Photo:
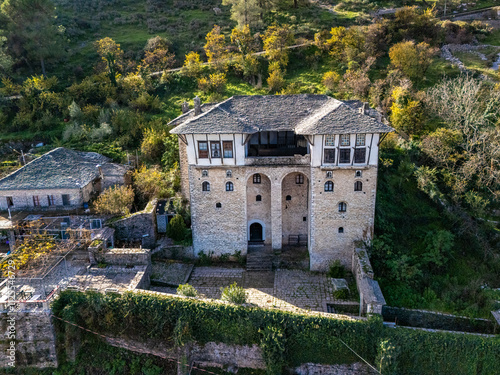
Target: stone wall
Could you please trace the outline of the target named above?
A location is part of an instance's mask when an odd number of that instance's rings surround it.
[[[377,281],[373,280],[374,274],[367,252],[363,244],[357,241],[352,255],[352,271],[356,279],[357,288],[360,295],[360,302],[362,303],[361,310],[363,313],[374,314],[382,314],[382,309],[386,303],[379,285]]]
[[[15,349],[15,367],[33,367],[37,368],[56,367],[58,365],[56,353],[56,340],[54,328],[52,324],[49,311],[37,311],[35,312],[26,311],[11,315],[15,317],[16,338]],[[2,332],[2,338],[0,341],[0,367],[8,367],[10,360],[8,357],[8,352],[10,341],[6,335],[9,315],[4,312],[0,314],[0,332]]]
[[[115,237],[117,240],[128,241],[141,241],[143,247],[152,249],[156,242],[156,217],[155,213],[156,207],[156,201],[151,201],[143,211],[137,212],[123,219],[107,224],[115,229]]]
[[[150,265],[151,259],[150,250],[146,249],[127,249],[117,248],[104,251],[99,251],[95,253],[95,258],[97,262],[102,263],[113,265],[125,266],[130,265]]]
[[[172,245],[170,246],[166,246],[157,248],[151,255],[157,256],[161,258],[174,259],[181,259],[185,258],[194,259],[195,257],[193,246]]]
[[[265,243],[271,245],[272,243],[271,205],[271,182],[267,176],[261,174],[261,183],[253,183],[253,174],[247,180],[246,188],[247,216],[247,226],[249,227],[253,222],[257,222],[263,226]],[[259,194],[261,198],[261,201],[257,201],[257,197]]]
[[[189,170],[187,150],[187,146],[179,137],[178,141],[179,145],[179,163],[181,175],[181,192],[184,198],[190,200],[189,177]]]
[[[12,197],[13,199],[14,206],[9,209],[13,210],[27,209],[34,210],[45,209],[50,210],[73,209],[77,207],[81,207],[84,201],[83,192],[79,189],[42,189],[38,190],[4,190],[0,191],[0,210],[8,210],[6,197]],[[65,194],[69,195],[71,205],[63,206],[62,195]],[[34,207],[33,200],[33,196],[39,196],[40,207]],[[48,195],[54,195],[54,206],[48,206]],[[91,186],[86,190],[86,196],[90,195],[89,194],[88,190],[92,191],[92,184],[88,184]]]
[[[346,364],[338,365],[327,365],[307,363],[295,368],[293,373],[297,375],[373,375],[378,373],[363,363]]]
[[[288,244],[289,235],[308,235],[309,199],[309,179],[303,174],[294,172],[294,173],[289,174],[283,179],[282,186],[282,226],[283,244]],[[296,178],[301,174],[303,183],[298,184]],[[287,196],[288,196],[292,199],[286,200]]]
[[[377,175],[377,167],[366,167],[365,168],[337,169],[311,168],[311,208],[309,249],[310,255],[311,270],[326,270],[332,260],[339,259],[344,266],[349,267],[351,263],[353,241],[360,240],[371,240],[373,233]],[[326,181],[332,181],[334,185],[334,192],[325,192],[324,188]],[[354,185],[356,181],[362,182],[362,191],[354,191]],[[345,202],[347,206],[346,212],[339,212],[339,202]],[[360,170],[362,174],[361,178],[356,177],[356,170]],[[332,178],[326,178],[327,171],[332,171]],[[339,233],[339,228],[343,228],[343,233]]]

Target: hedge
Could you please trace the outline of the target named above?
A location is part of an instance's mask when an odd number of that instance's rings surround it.
[[[496,374],[500,360],[500,338],[438,332],[416,331],[405,328],[385,328],[379,316],[364,320],[337,319],[321,316],[312,316],[282,311],[232,305],[168,296],[129,292],[122,294],[104,295],[99,293],[64,291],[51,307],[55,315],[101,333],[145,340],[149,338],[180,344],[191,340],[202,344],[213,341],[239,345],[260,345],[270,373],[279,374],[279,368],[296,366],[307,362],[329,364],[348,364],[361,361],[341,342],[339,338],[370,363],[382,368],[384,375],[392,373],[419,374]],[[66,325],[57,323],[58,331],[71,335],[71,329]]]

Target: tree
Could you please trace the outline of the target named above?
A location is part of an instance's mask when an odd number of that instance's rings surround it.
[[[95,42],[95,46],[98,53],[107,66],[108,74],[110,80],[114,86],[117,86],[116,76],[121,68],[122,64],[123,52],[120,48],[120,44],[117,44],[112,38],[106,37]]]
[[[61,36],[65,28],[55,26],[55,8],[51,0],[5,0],[1,5],[0,11],[5,17],[7,21],[6,25],[9,49],[18,58],[23,59],[31,68],[30,61],[36,60],[40,62],[42,73],[46,77],[45,61],[50,58],[56,57],[62,53],[63,40]]]
[[[134,190],[129,186],[115,186],[109,188],[99,195],[94,204],[94,209],[100,214],[125,215],[129,214],[134,201]]]
[[[158,130],[154,128],[148,128],[144,130],[143,139],[141,145],[141,155],[146,158],[150,162],[159,162],[163,155],[165,151],[164,139],[166,135],[165,130]]]
[[[182,241],[186,236],[186,225],[184,221],[184,220],[180,214],[176,214],[170,221],[168,224],[167,231],[167,236],[175,241]]]
[[[194,78],[200,75],[200,74],[202,70],[202,65],[199,54],[193,51],[190,51],[186,56],[184,64],[181,71],[184,75]]]
[[[0,77],[7,74],[11,69],[13,64],[13,60],[7,53],[7,48],[6,46],[7,38],[0,36]]]
[[[269,68],[270,74],[267,80],[267,82],[269,87],[269,91],[275,93],[279,91],[285,86],[286,82],[283,71],[281,70],[278,62],[274,62],[272,63],[271,63]]]
[[[262,36],[265,54],[270,62],[277,62],[284,68],[288,63],[288,52],[287,47],[293,44],[294,40],[293,33],[288,25],[285,24],[280,26],[274,25],[267,28],[264,35]]]
[[[213,28],[206,36],[206,43],[204,47],[205,52],[208,58],[208,63],[214,65],[217,70],[222,70],[224,60],[227,56],[227,48],[225,42],[225,35],[221,33],[220,27],[215,24]]]
[[[413,97],[408,89],[401,87],[396,87],[392,92],[393,103],[391,107],[391,113],[390,120],[395,129],[400,130],[410,135],[421,133],[424,122],[424,117],[423,106],[421,102]]]
[[[134,188],[142,199],[144,203],[154,198],[168,198],[174,196],[176,191],[178,191],[180,187],[180,178],[178,169],[178,165],[174,165],[168,172],[164,172],[156,166],[148,168],[144,165],[133,173],[133,180]]]
[[[263,9],[260,5],[260,0],[224,0],[222,2],[223,5],[231,6],[231,18],[238,23],[238,27],[241,28],[246,25],[250,25],[253,27],[259,26],[262,22],[262,17]]]
[[[245,25],[243,29],[233,28],[231,35],[231,41],[238,49],[240,55],[236,60],[242,70],[244,77],[250,77],[252,85],[255,85],[255,77],[259,72],[259,67],[260,65],[258,59],[253,54],[258,48],[258,42],[251,34],[249,25]]]
[[[162,157],[162,163],[165,170],[169,170],[176,167],[174,166],[179,164],[179,143],[177,135],[168,133],[164,139],[164,145],[165,151]]]
[[[214,93],[220,94],[224,92],[226,87],[227,82],[225,73],[213,73],[215,74],[210,74],[208,78],[203,77],[198,80],[198,85],[199,89],[203,91],[206,94],[216,94]]]
[[[389,55],[392,65],[396,68],[401,70],[407,77],[414,80],[423,78],[432,61],[433,57],[437,52],[437,48],[430,47],[427,43],[422,42],[417,45],[412,41],[399,42],[390,48]]]
[[[328,71],[330,72],[326,72],[323,76],[322,82],[325,87],[329,90],[332,91],[336,88],[339,83],[341,79],[341,77],[338,73],[333,71]]]

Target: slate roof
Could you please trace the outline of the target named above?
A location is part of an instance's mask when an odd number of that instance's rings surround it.
[[[71,150],[60,147],[53,150],[32,161],[9,175],[0,180],[0,190],[19,190],[52,189],[60,188],[75,189],[82,188],[99,176],[97,165],[107,166],[104,168],[110,168],[109,158],[94,152],[83,152]]]
[[[359,113],[359,110],[343,102],[324,95],[302,94],[301,95],[235,96],[215,105],[210,105],[197,116],[191,111],[173,120],[170,125],[179,125],[170,131],[174,134],[208,134],[239,133],[250,134],[262,131],[294,131],[298,134],[310,135],[317,134],[370,133],[384,133],[394,131],[391,127],[380,122],[370,116]]]

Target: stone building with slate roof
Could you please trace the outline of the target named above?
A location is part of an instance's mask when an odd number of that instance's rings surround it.
[[[117,184],[123,184],[128,167],[122,165],[111,163],[109,158],[94,152],[83,152],[70,150],[61,147],[51,151],[32,161],[4,178],[0,179],[0,211],[8,208],[12,210],[69,209],[81,207],[93,197],[98,194],[105,188]]]
[[[394,129],[381,122],[376,112],[359,102],[343,102],[324,95],[305,95],[235,96],[220,103],[201,105],[196,97],[193,111],[183,106],[184,114],[171,122],[176,127],[170,132],[179,136],[183,195],[190,200],[192,219],[194,253],[216,254],[240,252],[245,255],[249,245],[263,244],[279,250],[286,245],[307,245],[310,257],[310,270],[324,270],[332,260],[339,259],[346,266],[351,264],[354,240],[370,240],[373,232],[378,162],[378,147],[382,137]]]

